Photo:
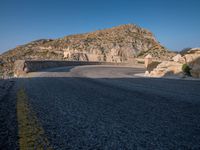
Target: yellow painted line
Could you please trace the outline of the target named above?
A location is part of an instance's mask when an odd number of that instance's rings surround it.
[[[52,149],[46,136],[45,135],[44,130],[40,124],[36,116],[32,110],[31,109],[28,103],[28,98],[25,93],[25,91],[22,87],[17,93],[17,114],[18,126],[19,132],[18,130],[19,138],[19,146],[20,150],[52,150]]]

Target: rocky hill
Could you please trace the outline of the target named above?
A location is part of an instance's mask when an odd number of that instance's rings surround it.
[[[83,34],[71,35],[62,38],[51,40],[53,39],[43,39],[32,42],[25,45],[19,46],[0,55],[0,62],[3,63],[4,72],[12,72],[13,62],[18,59],[35,60],[73,60],[96,61],[119,62],[126,62],[131,61],[135,58],[138,57],[142,58],[146,55],[150,53],[154,57],[160,59],[167,59],[171,57],[174,53],[171,53],[158,42],[150,31],[144,29],[132,24],[128,24],[115,27],[108,29]]]

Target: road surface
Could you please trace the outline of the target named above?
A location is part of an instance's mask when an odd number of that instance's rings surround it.
[[[124,150],[129,149],[143,149],[152,150],[159,149],[163,150],[174,149],[200,149],[200,81],[167,79],[143,78],[134,75],[145,71],[141,68],[98,66],[82,66],[80,67],[67,67],[47,70],[47,71],[29,74],[27,78],[22,78],[17,80],[18,89],[17,104],[17,110],[19,142],[19,147],[22,149],[27,146],[24,142],[28,142],[28,146],[36,147],[39,146],[45,149],[56,149],[60,150],[69,149],[103,149],[108,150],[115,149],[120,149]],[[32,137],[27,140],[26,135]]]

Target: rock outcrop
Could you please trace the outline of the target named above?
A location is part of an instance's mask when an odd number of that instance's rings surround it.
[[[200,78],[200,48],[192,48],[194,49],[190,49],[183,57],[185,58],[186,62],[189,66],[191,68],[190,72],[193,77]]]
[[[60,60],[93,61],[118,62],[123,62],[132,61],[136,57],[144,58],[144,56],[148,53],[152,55],[155,58],[167,60],[174,55],[161,45],[157,41],[151,32],[147,30],[132,24],[124,25],[94,32],[67,36],[66,37],[53,40],[52,39],[46,40],[44,39],[32,42],[25,45],[19,46],[2,54],[0,57],[0,61],[4,62],[4,72],[10,73],[12,72],[13,64],[16,60]]]
[[[187,62],[186,61],[185,58],[180,55],[182,54],[177,54],[177,55],[172,58],[172,59],[174,62],[178,62],[183,64]]]
[[[187,64],[191,70],[190,71],[191,76],[196,78],[200,78],[200,48],[192,48],[194,49],[189,49],[186,51],[184,51],[184,54],[178,54],[171,59],[174,61],[164,61],[161,63],[150,72],[146,72],[146,76],[155,77],[172,76],[176,76],[183,77],[184,75],[182,68],[183,64]],[[151,65],[150,63],[149,67]]]
[[[171,61],[164,61],[158,65],[155,69],[148,74],[146,74],[147,76],[154,77],[159,77],[170,76],[174,75],[173,76],[175,75],[178,76],[182,75],[180,76],[184,75],[182,73],[182,64],[177,62]]]

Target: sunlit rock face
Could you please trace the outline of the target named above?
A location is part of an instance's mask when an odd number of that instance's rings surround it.
[[[160,77],[169,76],[173,75],[182,76],[182,64],[177,62],[171,61],[164,61],[158,65],[154,70],[150,72],[149,76],[154,77]]]
[[[200,78],[200,48],[192,48],[194,49],[190,49],[184,56],[185,59],[187,64],[190,66],[191,70],[191,72],[190,70],[192,76],[198,78]]]
[[[155,77],[172,76],[176,76],[183,77],[184,75],[182,68],[183,64],[187,64],[190,68],[191,69],[190,72],[191,76],[196,78],[200,78],[200,48],[191,48],[193,49],[188,49],[188,51],[183,51],[185,52],[181,55],[182,54],[178,54],[172,58],[172,61],[164,61],[162,62],[150,72],[146,72],[146,76]]]
[[[177,54],[177,55],[172,58],[172,59],[174,62],[178,62],[183,64],[187,62],[186,61],[185,58],[180,55],[182,54]]]

